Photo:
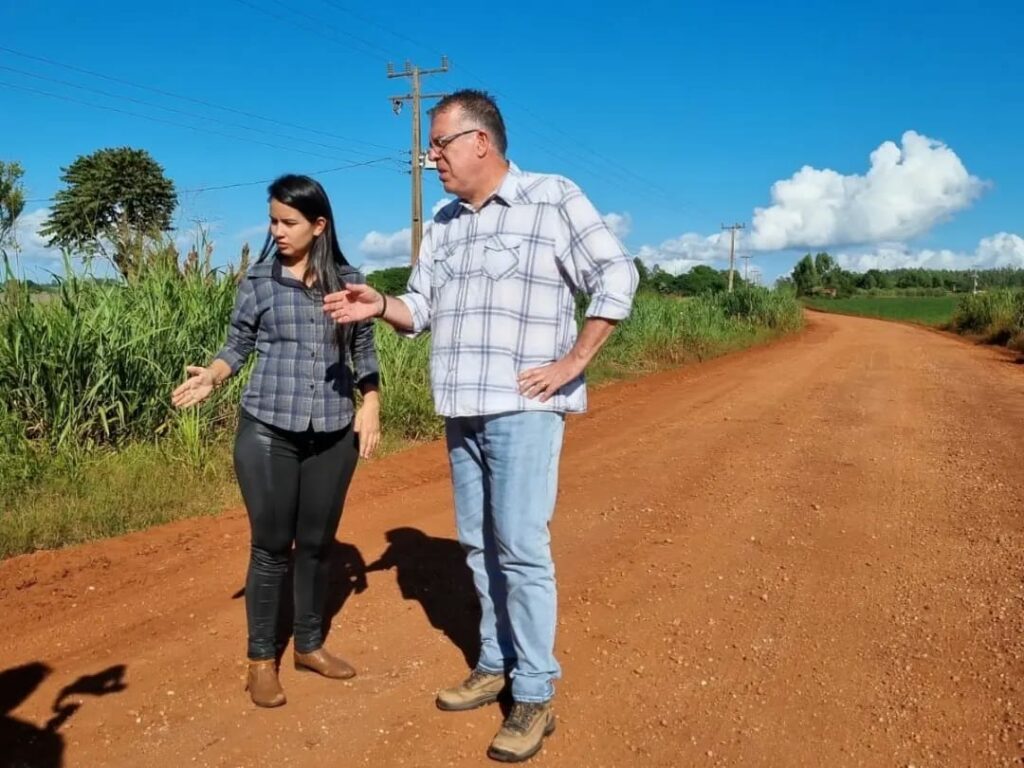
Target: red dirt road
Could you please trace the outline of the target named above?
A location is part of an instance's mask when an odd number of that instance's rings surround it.
[[[1024,584],[1024,369],[1001,353],[922,329],[855,318],[813,315],[804,334],[768,347],[601,389],[588,416],[570,420],[554,534],[560,589],[558,728],[532,766],[1019,766],[1024,740]],[[431,443],[360,468],[339,533],[330,644],[361,671],[351,683],[332,682],[282,666],[288,705],[278,710],[256,710],[244,694],[244,620],[241,590],[247,556],[247,527],[241,510],[66,550],[0,562],[0,671],[38,662],[51,670],[32,667],[5,675],[0,705],[0,766],[478,766],[501,717],[497,706],[457,715],[434,709],[434,690],[465,675],[473,628],[466,578],[455,539],[443,446]],[[359,575],[386,551],[385,564]]]

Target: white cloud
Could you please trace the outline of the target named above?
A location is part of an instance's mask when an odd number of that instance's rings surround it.
[[[667,240],[656,246],[644,245],[634,254],[649,266],[658,265],[664,270],[676,274],[682,273],[699,264],[708,264],[713,261],[728,259],[729,249],[729,235],[722,233],[706,236],[695,233],[687,233],[675,238]],[[737,238],[737,261],[738,257],[740,238]]]
[[[973,251],[956,251],[948,249],[914,249],[902,243],[882,244],[869,250],[837,253],[836,260],[844,268],[858,273],[873,269],[884,270],[902,268],[956,269],[1008,267],[1024,268],[1024,238],[1014,234],[1001,232],[982,239]]]
[[[602,216],[602,219],[611,231],[621,240],[626,238],[630,232],[632,227],[632,221],[629,213],[619,213],[611,212]]]
[[[190,226],[173,230],[173,242],[179,254],[183,257],[194,247],[200,250],[208,243],[216,249],[217,242],[216,235],[222,228],[221,222],[196,220]]]
[[[436,216],[437,214],[443,207],[452,202],[453,198],[443,198],[434,203],[431,210],[431,217]]]
[[[359,245],[359,251],[377,267],[396,265],[409,262],[411,250],[411,228],[405,228],[393,233],[384,233],[374,230],[365,235]]]
[[[1001,267],[1024,268],[1024,239],[1019,235],[1001,232],[990,237],[984,238],[980,242],[975,254],[980,264]]]
[[[23,259],[33,261],[58,261],[61,257],[61,251],[56,248],[50,248],[47,244],[47,239],[38,233],[50,215],[50,208],[40,208],[31,212],[21,215],[15,223],[14,236],[18,252]]]
[[[883,142],[870,156],[871,167],[865,175],[844,175],[829,169],[819,170],[806,165],[789,179],[778,181],[771,188],[771,207],[755,209],[751,245],[758,250],[777,250],[799,247],[818,247],[848,244],[902,241],[920,234],[971,204],[985,187],[985,183],[969,174],[957,155],[945,144],[908,130],[902,137],[902,148],[890,141]]]

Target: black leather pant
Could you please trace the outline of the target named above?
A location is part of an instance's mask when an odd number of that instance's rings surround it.
[[[276,630],[283,587],[294,542],[294,649],[302,654],[321,648],[324,639],[323,622],[330,552],[347,492],[359,454],[351,426],[339,432],[292,432],[265,425],[242,410],[234,450],[234,465],[251,526],[251,553],[245,590],[248,631],[248,657],[253,660],[272,659],[276,654]]]

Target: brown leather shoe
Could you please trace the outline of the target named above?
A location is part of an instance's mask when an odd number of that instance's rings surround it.
[[[249,692],[253,703],[261,707],[277,707],[286,703],[286,697],[279,681],[276,660],[270,659],[259,661],[249,660],[246,688]]]
[[[355,669],[344,660],[331,654],[322,647],[310,653],[294,652],[294,663],[297,670],[315,672],[323,676],[334,679],[350,679],[356,675]]]

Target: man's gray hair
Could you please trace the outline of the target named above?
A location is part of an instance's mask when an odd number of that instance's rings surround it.
[[[507,151],[507,138],[505,126],[501,113],[494,99],[487,92],[471,89],[461,89],[450,94],[441,99],[429,112],[432,117],[455,106],[460,106],[467,117],[479,124],[480,127],[488,133],[499,152],[504,157]]]

